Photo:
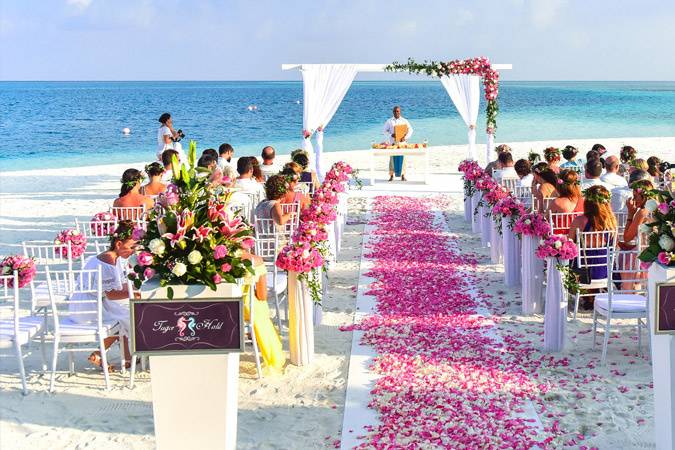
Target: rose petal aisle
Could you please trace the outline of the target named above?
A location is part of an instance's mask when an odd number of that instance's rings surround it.
[[[518,414],[524,412],[527,402],[545,394],[549,387],[546,381],[539,381],[536,372],[540,364],[532,344],[507,337],[502,340],[496,337],[494,320],[477,313],[485,297],[474,289],[479,283],[472,273],[476,267],[475,257],[461,253],[442,225],[435,224],[433,210],[446,210],[448,205],[443,198],[389,197],[376,197],[373,206],[373,242],[366,256],[375,263],[368,276],[375,278],[369,294],[376,297],[377,314],[369,316],[360,323],[343,329],[359,329],[364,331],[364,343],[373,347],[378,355],[371,369],[380,375],[373,390],[370,406],[378,412],[379,425],[366,428],[360,448],[432,448],[471,449],[548,447],[560,431],[554,428],[534,429],[534,420]]]

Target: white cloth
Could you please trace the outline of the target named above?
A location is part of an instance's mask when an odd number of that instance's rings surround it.
[[[493,174],[493,178],[498,182],[500,182],[505,179],[517,179],[519,178],[513,166],[507,167],[500,170],[496,170]]]
[[[484,220],[489,223],[490,229],[490,250],[491,260],[493,264],[501,264],[503,261],[503,248],[502,237],[498,232],[496,223],[489,217],[485,217]]]
[[[413,129],[410,124],[408,120],[402,117],[396,118],[392,117],[385,122],[383,129],[383,133],[385,137],[387,143],[392,144],[395,142],[394,138],[390,135],[394,134],[395,126],[405,125],[409,128],[404,138],[406,142],[411,137],[413,133]]]
[[[465,197],[464,200],[464,216],[465,220],[468,224],[472,222],[471,215],[472,217],[472,206],[471,197]]]
[[[518,184],[522,187],[531,187],[533,182],[533,174],[529,173],[531,174],[529,174],[525,176],[520,179],[520,184]]]
[[[480,207],[476,213],[476,209],[481,198],[481,192],[475,191],[472,196],[471,201],[471,205],[472,231],[475,233],[482,233],[482,222],[480,219],[480,214],[482,214]]]
[[[611,208],[613,212],[625,212],[627,209],[626,202],[633,197],[633,190],[627,187],[617,187],[611,190]]]
[[[478,114],[480,97],[480,77],[475,75],[458,74],[460,75],[442,76],[440,80],[465,123],[468,129],[468,135],[469,149],[468,158],[475,160],[477,159],[476,150],[476,123]]]
[[[262,173],[265,178],[278,174],[280,172],[281,168],[275,164],[268,165],[264,164],[261,164],[260,167]]]
[[[312,133],[320,127],[326,127],[335,113],[343,99],[357,72],[356,64],[303,64],[300,70],[303,78],[303,129]],[[317,147],[315,155],[315,170],[321,181],[324,174],[321,162],[323,150],[322,135],[320,139],[317,132]],[[304,139],[303,147],[311,156],[313,148],[310,139]]]
[[[236,174],[236,165],[222,157],[219,157],[217,163],[218,168],[224,173],[225,167],[230,167]]]
[[[491,226],[492,222],[491,218],[486,215],[489,211],[489,207],[487,206],[487,202],[483,202],[486,203],[479,208],[479,221],[481,229],[481,245],[483,248],[487,248],[490,246],[491,236]]]
[[[264,188],[262,184],[251,178],[237,178],[234,186],[240,188],[242,192],[256,195],[259,201],[260,201],[266,198]]]
[[[539,239],[533,236],[522,235],[521,259],[522,261],[521,273],[522,293],[521,291],[522,303],[522,314],[527,315],[535,313],[541,313],[543,310],[542,296],[544,283],[544,272],[543,261],[536,256],[535,253]]]
[[[599,178],[595,178],[591,179],[587,178],[587,179],[583,180],[581,184],[581,189],[582,191],[587,189],[593,186],[599,185],[603,186],[609,191],[611,191],[614,187],[605,183]]]
[[[547,258],[547,269],[545,310],[544,323],[544,351],[559,352],[564,349],[567,311],[567,300],[562,281],[562,274],[556,267],[558,263],[555,258]],[[567,264],[567,261],[562,261],[562,264]]]
[[[521,264],[521,241],[518,237],[509,227],[510,218],[502,218],[503,260],[504,258],[504,275],[505,285],[511,287],[520,285],[521,281],[521,272],[520,268]]]
[[[612,188],[621,187],[627,187],[628,183],[626,179],[616,173],[609,173],[609,172],[599,178],[604,183],[611,186]]]

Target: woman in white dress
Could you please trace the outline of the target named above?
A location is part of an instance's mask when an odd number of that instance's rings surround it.
[[[124,344],[125,360],[130,361],[128,340],[130,325],[130,312],[128,299],[129,295],[125,278],[124,266],[127,262],[127,258],[133,254],[136,241],[132,239],[134,224],[130,221],[121,221],[115,231],[111,236],[109,249],[98,255],[91,257],[84,266],[85,271],[101,268],[104,297],[102,302],[104,322],[119,322],[120,335],[124,335]],[[72,300],[96,300],[96,295],[91,292],[72,295]],[[100,366],[101,362],[100,352],[96,351],[90,355],[89,360],[94,364]],[[74,314],[72,317],[79,321],[87,321],[96,320],[95,316],[90,318],[88,314]],[[104,339],[104,345],[106,349],[120,338],[116,336]],[[73,302],[68,306],[71,311],[77,310],[87,303]],[[87,309],[91,309],[90,305]]]
[[[176,131],[174,130],[171,116],[169,113],[163,113],[158,120],[162,124],[158,130],[157,141],[157,159],[161,161],[164,150],[171,149],[176,150],[178,153],[179,161],[185,161],[184,156],[180,142],[178,142],[181,138],[180,130]]]

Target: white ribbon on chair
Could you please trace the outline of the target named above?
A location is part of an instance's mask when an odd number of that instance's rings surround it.
[[[484,219],[488,222],[490,229],[490,248],[491,262],[494,264],[498,264],[502,263],[503,259],[503,250],[502,237],[499,233],[497,229],[497,225],[491,218],[487,217]]]
[[[475,126],[478,114],[480,97],[480,77],[475,75],[458,74],[460,75],[443,76],[440,78],[441,82],[446,90],[467,127],[468,143],[469,143],[468,156],[469,159],[477,160],[476,149],[476,133]]]
[[[517,235],[509,228],[509,218],[502,218],[503,257],[505,269],[504,273],[505,285],[510,287],[519,285],[521,281],[520,277],[521,273],[520,267],[521,263],[521,242]]]
[[[563,350],[565,342],[565,333],[567,312],[568,306],[562,280],[562,274],[557,268],[558,261],[554,258],[546,258],[547,268],[545,309],[544,326],[544,351],[558,352]],[[566,265],[567,261],[561,262]]]
[[[543,290],[544,272],[543,261],[535,256],[535,252],[538,245],[538,239],[533,236],[522,235],[522,239],[521,258],[522,262],[521,266],[522,298],[522,314],[527,315],[543,312],[542,294]]]
[[[481,197],[480,192],[475,192],[471,198],[472,230],[475,233],[479,233],[482,231],[480,218],[479,215],[481,213],[481,209],[477,207]],[[478,212],[474,214],[475,209],[478,208]]]

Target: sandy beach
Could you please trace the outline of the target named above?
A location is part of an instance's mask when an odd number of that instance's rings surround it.
[[[519,290],[503,286],[503,266],[490,264],[488,251],[480,248],[480,238],[469,229],[462,216],[462,186],[456,165],[466,157],[466,145],[430,147],[431,184],[420,184],[421,159],[409,158],[410,183],[385,182],[386,158],[377,159],[377,185],[350,190],[349,214],[340,257],[330,274],[323,322],[316,330],[316,359],[309,368],[287,365],[283,373],[257,380],[250,352],[243,355],[240,369],[238,449],[332,448],[340,438],[352,334],[338,329],[353,322],[362,248],[367,199],[377,195],[444,195],[449,205],[445,214],[450,232],[458,236],[461,247],[478,255],[480,287],[486,295],[485,304],[501,335],[527,340],[541,349],[543,315],[521,316]],[[3,357],[0,375],[0,448],[154,448],[154,443],[149,373],[138,374],[135,390],[128,389],[128,378],[116,372],[112,377],[112,390],[105,392],[101,374],[89,366],[83,356],[76,361],[77,374],[69,378],[64,372],[58,376],[55,395],[47,392],[48,380],[39,373],[39,351],[36,346],[27,361],[29,396],[22,396],[14,359]],[[554,422],[570,433],[555,448],[596,447],[602,449],[654,448],[652,377],[648,358],[637,354],[634,328],[624,327],[610,339],[609,365],[600,367],[600,351],[593,350],[589,313],[576,322],[568,322],[568,349],[559,357],[567,359],[568,364],[555,370],[542,370],[537,376],[551,380],[557,387],[533,405],[544,427],[552,427]],[[0,254],[20,253],[20,241],[31,239],[53,239],[56,232],[109,207],[118,192],[120,174],[128,167],[142,168],[145,162],[64,169],[42,169],[0,173]],[[637,148],[640,158],[655,155],[666,161],[675,161],[675,137],[629,138],[510,142],[515,160],[550,146],[575,145],[582,156],[597,141],[615,155],[624,144]],[[371,159],[368,150],[325,153],[325,166],[342,159],[361,171],[359,176],[366,181]],[[483,164],[485,151],[482,145],[477,150]],[[289,349],[285,333],[284,350]]]

